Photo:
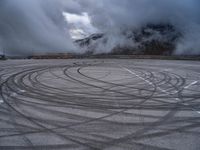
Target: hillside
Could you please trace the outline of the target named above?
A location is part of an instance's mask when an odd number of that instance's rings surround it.
[[[176,30],[174,26],[167,24],[149,24],[139,29],[131,30],[124,30],[120,33],[120,37],[118,37],[123,39],[123,45],[119,39],[119,43],[115,42],[115,44],[109,51],[110,54],[130,54],[155,55],[171,55],[175,49],[176,48],[176,44],[180,37],[181,37],[181,33]],[[100,33],[102,34],[94,34],[84,39],[77,40],[74,42],[88,53],[93,54],[97,53],[101,53],[106,46],[110,43],[109,35],[105,33]]]

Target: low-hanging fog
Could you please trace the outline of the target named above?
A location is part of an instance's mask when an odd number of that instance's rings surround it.
[[[96,30],[85,29],[101,33],[106,33],[108,36],[109,45],[104,46],[107,53],[117,43],[129,44],[129,41],[126,41],[121,34],[121,30],[134,30],[142,27],[148,24],[171,24],[180,32],[182,36],[177,42],[174,54],[200,54],[200,1],[198,0],[122,0],[46,0],[0,0],[0,51],[5,51],[9,54],[26,54],[52,52],[80,52],[79,48],[73,44],[73,40],[70,34],[71,27],[76,26],[69,23],[63,14],[64,12],[77,15],[87,14],[90,18],[92,28]]]
[[[76,6],[73,1],[67,0],[70,7],[68,7],[62,4],[62,1],[52,0],[1,0],[0,3],[0,47],[1,51],[5,51],[9,55],[16,55],[36,53],[54,52],[56,51],[60,52],[71,51],[75,50],[72,40],[69,35],[68,30],[67,23],[64,18],[62,14],[65,9],[73,13],[75,9],[80,10]]]

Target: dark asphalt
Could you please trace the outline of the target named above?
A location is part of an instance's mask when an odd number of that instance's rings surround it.
[[[93,59],[89,60],[73,59],[75,60],[9,60],[0,62],[0,150],[71,150],[159,150],[200,150],[200,62],[196,61],[178,61],[156,60],[131,60],[101,59],[97,60]]]

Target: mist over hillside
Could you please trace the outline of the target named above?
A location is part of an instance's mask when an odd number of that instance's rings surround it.
[[[159,24],[157,25],[149,24],[145,26],[136,30],[125,30],[120,33],[121,37],[115,37],[115,39],[120,39],[113,42],[113,40],[110,36],[110,35],[105,33],[103,34],[94,34],[88,37],[83,39],[77,40],[75,42],[81,49],[87,53],[94,54],[104,53],[117,54],[138,54],[159,55],[171,55],[175,53],[177,41],[178,42],[182,36],[181,33],[176,30],[172,25],[166,24]]]

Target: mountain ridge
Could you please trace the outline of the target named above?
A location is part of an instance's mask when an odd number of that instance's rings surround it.
[[[119,36],[122,37],[124,43],[123,44],[119,43],[121,42],[119,37],[119,41],[115,42],[115,44],[109,51],[105,52],[104,53],[103,48],[107,46],[110,42],[109,35],[105,33],[101,33],[93,34],[86,38],[77,40],[76,39],[75,44],[85,51],[90,54],[98,54],[102,53],[117,54],[125,54],[132,55],[130,54],[147,55],[172,55],[174,51],[176,48],[176,44],[177,42],[181,37],[182,36],[180,32],[176,30],[176,29],[173,25],[167,24],[147,24],[147,25],[135,30],[123,30],[120,34]]]

